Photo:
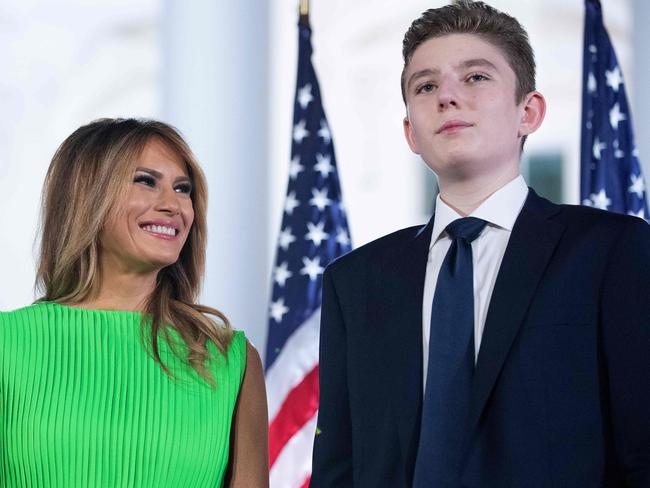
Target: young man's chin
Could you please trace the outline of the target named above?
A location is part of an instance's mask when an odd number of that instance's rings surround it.
[[[449,154],[443,159],[432,162],[426,162],[427,166],[440,178],[451,178],[455,179],[462,177],[471,176],[473,168],[477,167],[480,163],[478,158],[462,152],[456,152],[458,153]]]

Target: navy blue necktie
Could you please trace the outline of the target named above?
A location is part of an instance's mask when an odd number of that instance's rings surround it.
[[[472,216],[455,220],[447,226],[446,230],[452,241],[441,267],[437,282],[432,305],[427,376],[423,405],[419,444],[415,468],[413,488],[456,488],[460,486],[460,462],[464,428],[468,411],[474,365],[474,297],[473,288],[472,241],[478,237],[487,222]]]

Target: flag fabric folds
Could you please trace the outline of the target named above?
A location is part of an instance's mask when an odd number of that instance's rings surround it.
[[[585,205],[649,219],[646,190],[634,141],[631,115],[627,101],[621,69],[603,22],[602,10],[599,0],[586,0],[583,61],[582,132],[581,143],[581,202]]]
[[[265,364],[265,371],[269,408],[269,434],[270,478],[272,488],[307,487],[311,473],[311,459],[319,397],[318,370],[318,353],[322,274],[327,264],[351,249],[347,220],[343,206],[331,134],[321,102],[319,86],[311,60],[311,31],[306,17],[300,17],[298,71],[294,108],[291,155],[288,187],[272,278],[272,294],[269,312],[269,325]]]

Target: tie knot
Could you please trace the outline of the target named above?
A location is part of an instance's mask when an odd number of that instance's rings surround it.
[[[486,221],[473,217],[465,217],[453,221],[446,227],[446,231],[452,239],[462,239],[467,242],[470,243],[478,237],[487,223]]]

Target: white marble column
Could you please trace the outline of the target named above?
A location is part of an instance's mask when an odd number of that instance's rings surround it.
[[[267,270],[269,234],[266,209],[268,198],[267,124],[268,80],[268,6],[258,0],[219,1],[205,0],[195,1],[165,0],[162,19],[163,65],[163,117],[182,131],[202,164],[208,179],[210,200],[208,214],[209,227],[208,260],[202,301],[223,311],[231,320],[235,328],[243,329],[262,355],[265,347],[269,276]]]

